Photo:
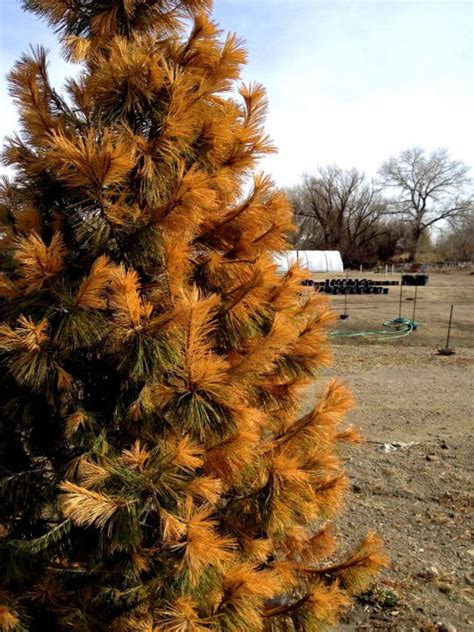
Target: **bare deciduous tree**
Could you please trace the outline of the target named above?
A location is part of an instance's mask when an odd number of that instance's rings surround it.
[[[444,260],[469,262],[474,260],[474,205],[473,205],[465,211],[449,219],[448,226],[443,231],[437,242],[437,251]]]
[[[337,166],[319,167],[316,175],[305,175],[302,184],[293,188],[288,192],[295,209],[295,217],[299,230],[295,239],[295,246],[302,248],[340,250],[345,260],[363,261],[373,254],[377,238],[387,229],[380,220],[385,210],[385,203],[363,173],[356,169],[344,170]]]
[[[390,158],[379,168],[380,186],[395,190],[396,196],[389,204],[389,212],[409,223],[411,236],[409,251],[410,260],[414,260],[421,236],[438,221],[454,217],[465,210],[469,206],[470,202],[465,190],[470,181],[468,174],[470,168],[462,162],[451,160],[446,149],[439,149],[428,155],[423,148],[413,147],[402,151],[399,155]]]

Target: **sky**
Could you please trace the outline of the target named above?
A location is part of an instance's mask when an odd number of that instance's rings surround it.
[[[410,146],[419,145],[429,150],[445,146],[453,158],[474,166],[474,0],[215,0],[214,16],[224,31],[235,32],[246,41],[250,60],[243,73],[243,80],[261,82],[267,88],[269,103],[267,130],[280,152],[263,160],[261,168],[272,174],[279,187],[297,184],[303,173],[313,173],[319,165],[337,164],[345,168],[357,167],[373,178],[383,160]],[[22,12],[19,0],[0,0],[0,58],[2,73],[0,88],[0,134],[2,138],[16,129],[16,115],[6,89],[5,74],[29,44],[42,44],[50,50],[50,72],[53,84],[59,89],[65,78],[78,70],[62,61],[54,32],[35,16]]]

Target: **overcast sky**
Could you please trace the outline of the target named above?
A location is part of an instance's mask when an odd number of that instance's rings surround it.
[[[356,166],[372,177],[382,161],[403,148],[416,144],[431,149],[445,146],[453,157],[474,166],[474,1],[437,0],[215,0],[215,17],[225,31],[235,31],[246,40],[250,61],[244,72],[244,80],[257,80],[267,87],[270,104],[267,129],[279,148],[279,154],[266,159],[263,165],[281,186],[295,183],[303,172],[310,172],[321,164],[337,163],[344,167]],[[54,33],[34,16],[23,13],[18,0],[0,0],[0,58],[3,76],[30,43],[41,43],[51,50],[50,69],[54,84],[59,88],[69,71],[60,57]],[[1,137],[15,130],[16,118],[2,76],[0,120]]]

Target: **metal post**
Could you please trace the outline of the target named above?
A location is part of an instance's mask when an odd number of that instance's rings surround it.
[[[449,319],[447,336],[446,345],[446,349],[449,349],[450,336],[452,320],[453,310],[454,305],[451,305],[450,311],[450,315]]]
[[[450,313],[447,335],[446,344],[445,348],[438,349],[438,354],[446,356],[454,355],[455,354],[455,350],[449,347],[450,339],[450,335],[452,322],[453,310],[454,306],[452,305],[451,304]]]
[[[400,276],[400,287],[399,306],[399,318],[401,318],[402,310],[402,302],[403,288],[402,273]]]
[[[415,292],[413,308],[413,313],[412,318],[413,322],[415,322],[416,306],[417,301],[417,297],[418,285],[415,285]]]
[[[344,313],[340,315],[340,319],[344,320],[348,318],[347,309],[347,304],[348,284],[348,270],[346,273],[346,281],[344,289]]]

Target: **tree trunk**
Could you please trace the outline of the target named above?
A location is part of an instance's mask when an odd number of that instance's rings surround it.
[[[419,241],[424,230],[419,226],[415,225],[412,230],[412,237],[409,248],[409,257],[408,261],[412,264],[415,260],[418,247]]]

